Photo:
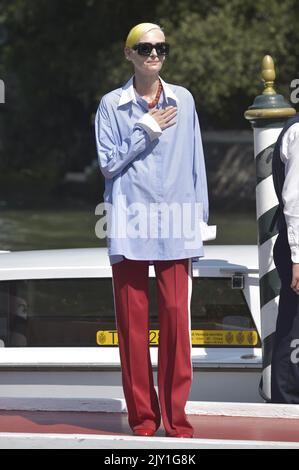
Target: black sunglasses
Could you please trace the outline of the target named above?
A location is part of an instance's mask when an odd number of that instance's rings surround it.
[[[140,42],[142,43],[138,43],[132,47],[132,49],[137,50],[138,54],[144,56],[150,56],[151,53],[153,49],[155,49],[157,53],[157,55],[168,55],[170,50],[170,46],[168,43],[164,42],[153,44],[146,42]]]

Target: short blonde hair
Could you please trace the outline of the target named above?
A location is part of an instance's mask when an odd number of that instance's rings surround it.
[[[162,32],[162,28],[159,25],[150,23],[140,23],[132,28],[129,33],[126,40],[125,46],[131,48],[136,44],[142,35],[153,29],[160,29]]]

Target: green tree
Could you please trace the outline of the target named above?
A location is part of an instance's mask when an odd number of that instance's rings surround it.
[[[254,2],[250,0],[224,0],[193,2],[189,0],[179,0],[173,8],[169,0],[163,0],[158,10],[169,40],[173,44],[171,58],[167,65],[167,74],[174,82],[184,84],[193,92],[205,124],[211,127],[234,128],[246,127],[246,123],[243,119],[243,112],[252,101],[253,97],[261,92],[261,84],[259,79],[261,60],[265,54],[270,54],[274,58],[278,78],[277,83],[278,89],[288,97],[290,81],[296,76],[299,63],[294,47],[299,38],[298,23],[299,9],[297,0],[261,0]]]
[[[202,0],[195,2],[191,0],[154,0],[150,2],[113,0],[0,0],[0,25],[4,23],[7,33],[7,43],[0,47],[0,72],[6,83],[6,103],[2,113],[2,148],[0,145],[0,190],[7,186],[21,189],[26,185],[36,189],[37,193],[50,192],[68,169],[80,170],[96,157],[93,123],[93,117],[102,94],[126,82],[133,70],[123,56],[124,40],[130,28],[141,21],[149,21],[161,24],[171,45],[171,55],[166,62],[162,75],[167,81],[185,86],[194,94],[203,128],[249,128],[242,114],[262,88],[259,78],[261,60],[266,53],[271,54],[276,64],[278,90],[288,97],[290,83],[298,71],[299,59],[296,49],[299,37],[299,3],[295,0],[261,0],[254,2],[250,0]]]
[[[296,77],[299,61],[294,46],[299,40],[298,20],[299,16],[299,3],[295,0],[260,0],[256,2],[249,0],[218,0],[211,2],[207,0],[196,2],[192,0],[162,0],[157,9],[156,15],[157,21],[162,26],[171,45],[171,54],[163,69],[163,77],[167,80],[187,87],[194,95],[203,126],[207,128],[247,128],[248,124],[243,118],[243,112],[252,102],[254,96],[262,91],[260,76],[261,59],[267,54],[271,54],[276,64],[277,78],[277,89],[288,98],[290,81]],[[106,69],[107,80],[105,83],[108,89],[118,86],[132,71],[119,52],[122,44],[120,40],[112,45],[110,50],[101,52]]]
[[[15,179],[14,187],[23,190],[23,185],[30,185],[38,192],[50,191],[63,176],[67,169],[80,170],[96,156],[92,117],[101,94],[106,90],[105,84],[108,72],[102,60],[102,51],[111,50],[112,45],[123,40],[125,35],[134,22],[139,22],[149,14],[155,4],[155,0],[149,5],[143,5],[136,0],[125,3],[120,0],[2,0],[0,16],[8,32],[7,44],[1,48],[2,70],[5,70],[7,86],[7,102],[5,106],[5,118],[3,126],[4,149],[1,153],[0,166],[0,186],[3,191],[5,183],[9,188],[10,177]]]

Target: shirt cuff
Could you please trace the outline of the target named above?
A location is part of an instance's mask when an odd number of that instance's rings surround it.
[[[297,247],[291,247],[291,258],[293,263],[299,263],[299,247],[295,246]]]
[[[152,141],[158,138],[162,134],[162,130],[157,122],[149,113],[145,113],[139,121],[137,121],[135,125],[139,126],[145,130],[149,136],[151,141]]]
[[[293,263],[299,263],[299,250],[298,235],[295,230],[293,226],[289,224],[287,229],[288,235],[288,240],[291,252],[291,259]]]
[[[218,226],[214,225],[210,226],[205,223],[206,222],[200,221],[200,226],[202,241],[207,241],[216,239],[217,227]]]

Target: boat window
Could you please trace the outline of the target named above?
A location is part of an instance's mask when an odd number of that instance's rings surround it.
[[[216,347],[248,347],[252,346],[256,347],[260,347],[260,339],[249,308],[242,289],[233,289],[232,286],[231,278],[202,278],[194,277],[193,284],[191,305],[192,319],[192,342],[193,346]]]
[[[0,281],[0,347],[72,347],[113,346],[117,345],[112,283],[111,278],[79,279],[56,279],[13,281]],[[260,341],[243,293],[241,289],[232,289],[230,278],[198,278],[194,277],[191,304],[192,343],[194,347],[237,347],[260,346]],[[159,337],[155,285],[155,278],[150,278],[150,345],[157,346]]]

